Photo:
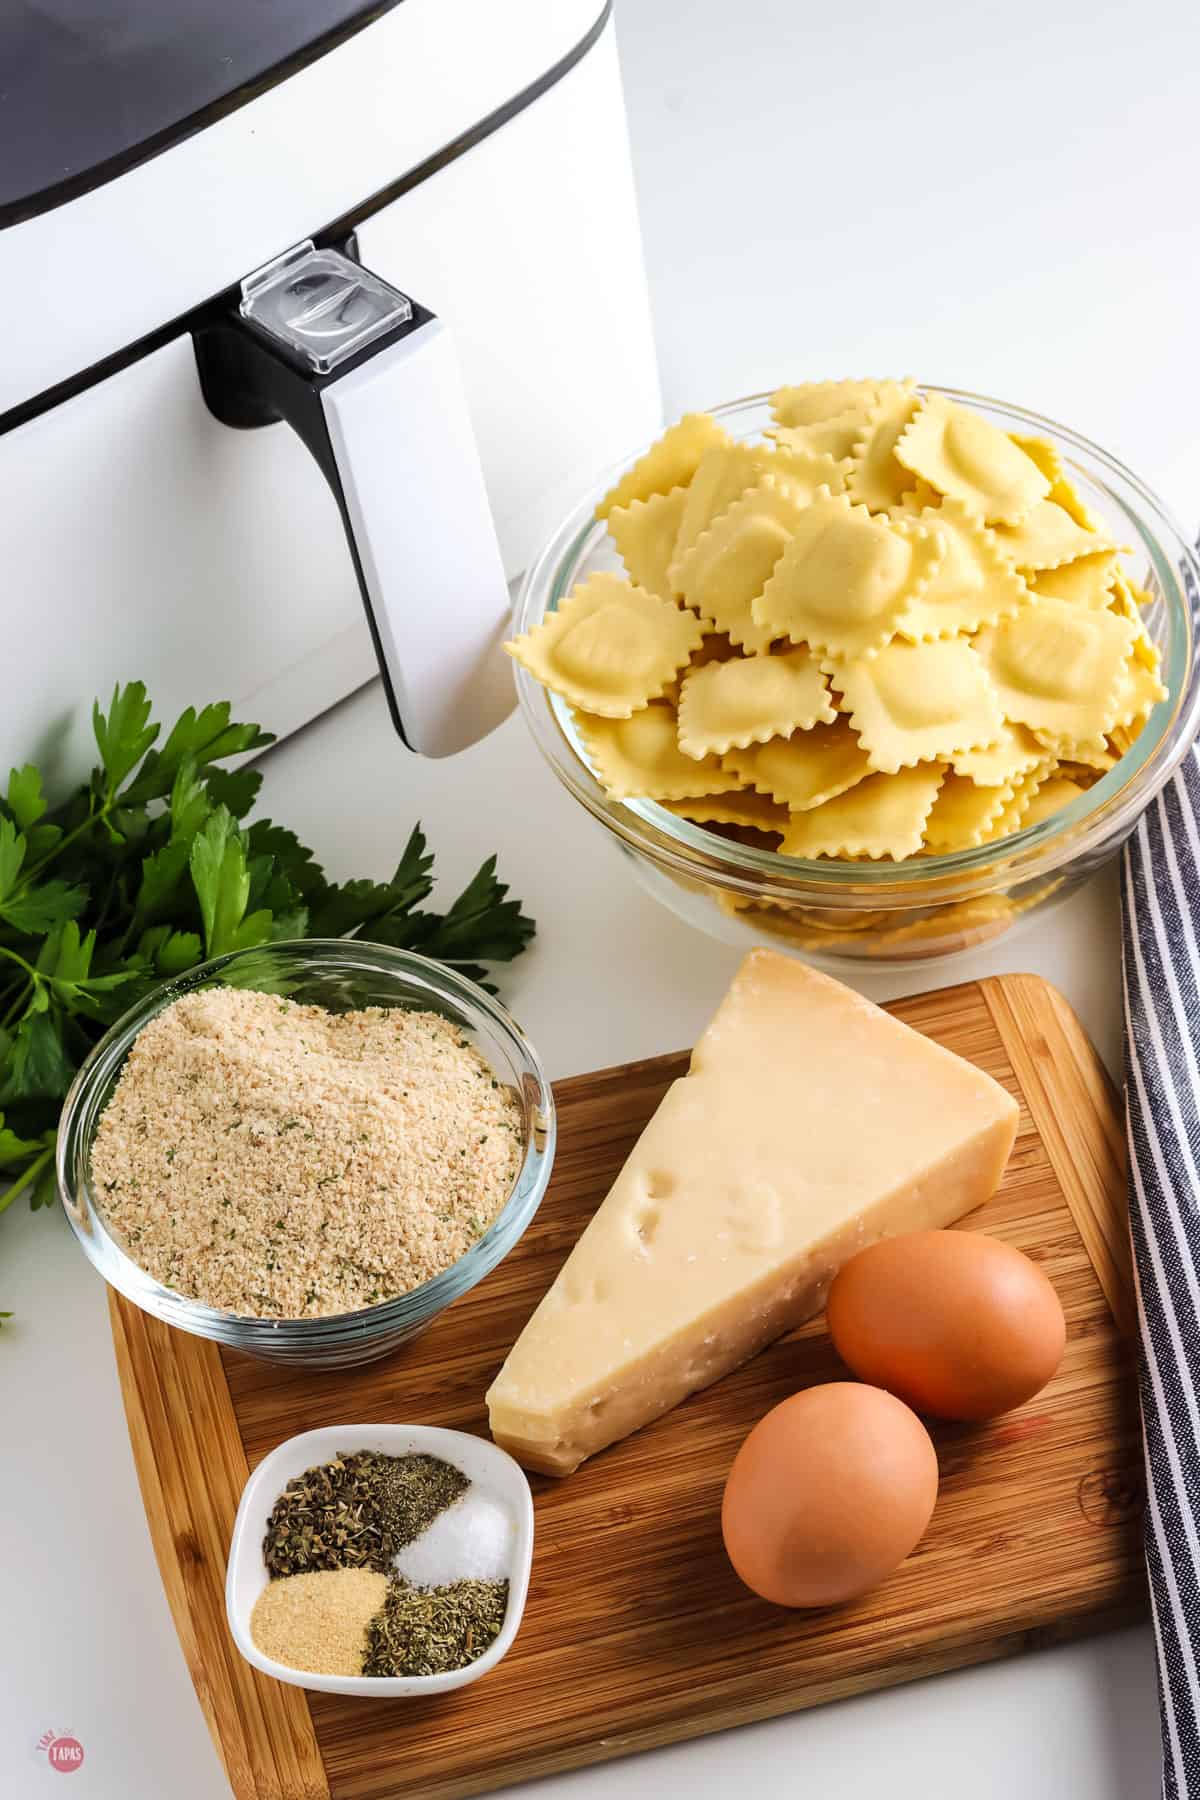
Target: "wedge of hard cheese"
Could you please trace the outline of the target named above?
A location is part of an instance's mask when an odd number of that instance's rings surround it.
[[[671,1086],[604,1200],[514,1346],[487,1396],[493,1438],[531,1469],[566,1475],[593,1453],[646,1424],[820,1309],[832,1276],[851,1253],[886,1234],[945,1226],[985,1200],[996,1187],[1013,1143],[1018,1109],[1011,1097],[985,1073],[899,1022],[854,992],[789,957],[759,949],[749,955],[692,1056],[689,1074]]]

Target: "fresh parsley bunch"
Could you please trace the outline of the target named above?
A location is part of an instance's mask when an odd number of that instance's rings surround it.
[[[228,701],[184,711],[163,742],[142,682],[116,687],[107,712],[94,705],[93,723],[100,759],[89,780],[61,805],[49,807],[35,766],[12,771],[0,807],[0,1190],[0,1214],[24,1191],[35,1209],[50,1204],[55,1194],[54,1151],[58,1110],[76,1069],[107,1026],[153,986],[221,953],[291,938],[367,935],[376,942],[419,951],[481,981],[488,963],[512,960],[536,930],[495,874],[495,857],[489,858],[444,915],[421,907],[433,888],[432,861],[419,825],[414,828],[391,880],[331,883],[296,835],[264,818],[246,824],[262,783],[258,771],[217,765],[274,741],[256,725],[233,722]]]

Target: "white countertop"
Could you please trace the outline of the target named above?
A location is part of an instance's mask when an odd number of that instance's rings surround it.
[[[1197,160],[1193,83],[1200,29],[1191,0],[1145,0],[1137,7],[1024,0],[965,9],[951,0],[818,11],[774,0],[617,1],[668,408],[673,410],[811,375],[908,372],[1013,398],[1072,421],[1137,467],[1188,519],[1200,512],[1194,220]],[[0,1222],[0,1298],[19,1312],[0,1344],[4,1478],[0,1486],[0,1789],[14,1800],[52,1794],[58,1777],[34,1748],[45,1729],[72,1730],[86,1751],[70,1792],[84,1800],[219,1800],[227,1791],[184,1667],[155,1568],[126,1439],[102,1292],[56,1215],[31,1216],[21,1203]],[[534,947],[504,979],[504,994],[557,1076],[689,1044],[724,990],[737,953],[683,927],[632,884],[619,856],[553,782],[514,718],[488,742],[446,764],[420,763],[398,748],[375,687],[267,757],[264,809],[301,833],[335,875],[386,874],[415,818],[423,819],[447,884],[467,876],[491,850],[541,927]],[[1150,1631],[1144,1627],[723,1735],[542,1784],[545,1800],[646,1793],[714,1800],[740,1781],[766,1800],[806,1790],[839,1800],[885,1791],[896,1799],[1141,1800],[1157,1790],[1157,1721]],[[1111,872],[1022,936],[944,968],[862,981],[876,999],[1003,969],[1036,969],[1063,988],[1114,1071],[1120,1060],[1118,920]]]

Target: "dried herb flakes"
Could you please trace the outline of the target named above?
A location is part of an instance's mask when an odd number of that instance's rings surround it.
[[[321,1570],[360,1568],[391,1574],[394,1556],[425,1529],[442,1510],[460,1496],[469,1484],[466,1476],[451,1464],[424,1453],[398,1457],[365,1451],[336,1455],[332,1461],[312,1467],[289,1482],[271,1510],[263,1542],[263,1556],[272,1579]]]
[[[508,1581],[465,1580],[439,1588],[417,1589],[397,1578],[390,1583],[383,1607],[369,1624],[363,1674],[375,1677],[428,1676],[464,1667],[482,1656],[500,1634],[507,1607]]]
[[[420,1536],[440,1513],[461,1497],[469,1485],[468,1478],[454,1465],[429,1454],[416,1453],[403,1457],[379,1458],[386,1465],[381,1472],[378,1502],[378,1516],[385,1534],[393,1544],[393,1555]]]

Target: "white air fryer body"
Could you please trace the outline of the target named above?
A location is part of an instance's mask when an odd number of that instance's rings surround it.
[[[659,427],[660,404],[612,24],[594,0],[406,0],[255,98],[99,186],[0,231],[0,328],[21,353],[0,370],[0,642],[5,643],[0,769],[32,758],[66,779],[90,761],[90,700],[120,680],[145,679],[160,715],[222,697],[282,736],[373,677],[377,661],[338,504],[310,451],[284,422],[239,431],[215,418],[202,395],[189,316],[300,241],[338,231],[364,266],[438,316],[454,347],[505,576],[516,578],[563,512],[604,469]],[[393,428],[370,442],[361,484],[379,526],[390,503],[406,540],[434,565],[443,543],[448,567],[480,491],[453,472],[422,482],[423,402],[396,385]],[[423,617],[413,682],[434,679],[436,618]]]

